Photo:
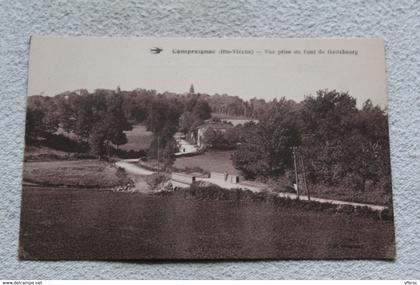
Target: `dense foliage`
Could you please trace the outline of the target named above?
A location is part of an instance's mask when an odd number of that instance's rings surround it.
[[[371,101],[366,101],[361,109],[356,108],[356,100],[346,93],[341,93],[334,91],[321,90],[317,92],[316,96],[307,96],[303,102],[298,104],[284,99],[272,105],[271,109],[264,114],[258,124],[248,123],[243,127],[240,145],[232,157],[234,165],[243,172],[247,178],[274,179],[294,171],[294,163],[292,153],[292,146],[297,148],[297,157],[302,159],[309,184],[314,184],[332,186],[340,185],[360,191],[364,191],[368,183],[372,183],[386,192],[391,190],[389,153],[388,118],[386,112],[377,106],[373,106]]]
[[[347,93],[324,90],[318,91],[315,96],[309,96],[299,103],[284,98],[267,102],[262,99],[253,99],[246,101],[234,96],[197,94],[192,86],[188,92],[184,94],[165,93],[159,94],[152,90],[137,89],[132,91],[110,90],[97,89],[92,94],[84,90],[63,93],[53,97],[39,96],[31,96],[28,100],[26,124],[26,141],[29,145],[41,140],[53,142],[52,137],[64,132],[73,140],[88,145],[89,152],[100,157],[108,157],[114,148],[127,142],[124,131],[129,130],[133,124],[144,124],[148,130],[153,132],[153,140],[148,151],[148,158],[157,159],[170,166],[174,161],[174,154],[178,149],[173,135],[178,131],[189,133],[193,131],[214,113],[251,118],[258,118],[259,122],[249,122],[222,132],[214,129],[207,129],[203,140],[210,147],[221,150],[235,149],[232,158],[233,164],[248,179],[270,180],[286,176],[293,179],[294,162],[291,149],[295,147],[298,160],[298,168],[304,166],[308,183],[314,185],[341,186],[364,191],[369,184],[390,193],[391,182],[389,154],[388,117],[386,112],[368,100],[361,107],[357,109],[356,100]]]
[[[155,159],[159,155],[159,159],[165,163],[170,164],[175,160],[173,155],[176,151],[176,143],[173,137],[180,127],[185,132],[189,131],[211,117],[211,110],[208,104],[200,94],[189,93],[182,95],[170,93],[158,94],[154,91],[138,89],[133,91],[121,91],[118,87],[117,90],[109,90],[97,89],[92,94],[83,89],[76,92],[66,92],[53,97],[43,96],[32,96],[28,98],[26,125],[26,143],[30,145],[40,141],[46,142],[49,137],[65,133],[75,140],[81,142],[88,143],[90,152],[100,157],[108,157],[115,151],[114,146],[118,150],[118,146],[127,143],[127,138],[124,132],[131,129],[133,124],[145,124],[148,130],[153,132],[154,137],[148,152],[149,158]]]

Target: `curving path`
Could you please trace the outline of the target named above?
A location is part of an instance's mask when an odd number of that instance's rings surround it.
[[[124,159],[126,160],[122,160],[115,162],[115,165],[124,169],[128,173],[138,175],[151,175],[155,173],[155,172],[145,169],[137,165],[133,164],[133,162],[137,162],[139,160],[137,159]]]
[[[176,140],[180,146],[180,149],[183,151],[176,152],[175,155],[176,157],[180,156],[187,155],[195,154],[199,152],[199,149],[197,145],[190,144],[189,142],[183,139]]]
[[[266,188],[263,184],[259,185],[248,184],[244,181],[236,184],[221,180],[214,179],[208,178],[197,177],[197,181],[204,181],[212,183],[226,189],[241,188],[250,190],[254,192],[259,192]],[[124,168],[128,173],[138,175],[151,175],[155,173],[155,172],[148,170],[134,164],[132,163],[138,161],[138,159],[126,159],[116,162],[115,164],[120,167]],[[329,199],[313,197],[311,197],[310,201],[316,201],[322,203],[328,203],[340,205],[346,205],[367,207],[377,211],[381,211],[388,208],[388,207],[382,205],[378,205],[345,201]],[[293,199],[297,199],[297,194],[293,193],[277,193],[278,196]],[[306,195],[300,195],[299,199],[304,200],[309,200]]]
[[[249,190],[253,192],[260,192],[266,189],[266,185],[259,183],[258,184],[254,183],[249,183],[245,181],[237,183],[232,183],[228,181],[221,180],[209,178],[202,178],[196,177],[197,181],[203,181],[218,185],[223,188],[228,189],[240,188]],[[387,206],[371,204],[354,202],[338,200],[319,198],[311,196],[310,201],[315,201],[321,203],[328,203],[338,205],[349,205],[355,207],[367,207],[373,210],[377,211],[381,211],[388,208]],[[276,194],[280,197],[288,198],[293,199],[298,199],[297,194],[293,193],[281,192]],[[308,196],[304,195],[300,195],[299,198],[301,200],[309,200]]]

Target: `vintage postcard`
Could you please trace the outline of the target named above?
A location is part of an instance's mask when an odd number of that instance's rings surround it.
[[[242,259],[394,259],[395,251],[387,103],[383,39],[240,39],[44,37],[33,36],[30,42],[30,48],[19,258],[27,260],[51,260]]]

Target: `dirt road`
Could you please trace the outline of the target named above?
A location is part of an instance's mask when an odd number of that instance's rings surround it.
[[[132,163],[138,161],[138,159],[125,159],[127,160],[122,160],[115,163],[115,165],[124,169],[125,169],[126,172],[130,174],[141,175],[152,175],[154,172],[140,167]]]
[[[190,155],[196,153],[198,153],[198,146],[196,145],[191,144],[187,141],[183,139],[180,139],[177,141],[180,146],[180,151],[174,154],[176,155],[174,156]]]
[[[228,189],[240,188],[249,190],[253,192],[260,192],[265,189],[267,189],[267,185],[260,183],[256,183],[245,181],[238,183],[234,183],[227,181],[217,179],[207,178],[195,178],[199,181],[209,182],[210,183],[215,184],[223,188]],[[388,208],[386,206],[370,204],[345,201],[312,197],[311,196],[310,201],[315,201],[321,203],[328,203],[338,205],[348,205],[356,207],[367,207],[373,210],[377,211],[381,211]],[[281,192],[277,194],[278,196],[291,199],[298,199],[298,198],[297,194],[293,193],[287,193]],[[308,201],[309,199],[306,195],[300,195],[299,199]]]
[[[267,188],[266,185],[259,183],[249,183],[246,181],[238,183],[232,183],[228,181],[221,180],[209,178],[201,178],[197,177],[197,181],[203,181],[211,183],[219,186],[226,189],[240,188],[249,190],[255,192],[259,192]],[[339,205],[348,205],[362,207],[367,207],[373,210],[380,211],[388,208],[382,205],[378,205],[361,203],[320,198],[315,197],[311,197],[310,200],[322,203],[327,203]],[[129,174],[142,175],[150,175],[155,172],[145,169],[133,164],[138,159],[128,159],[116,162],[116,165],[125,169]],[[297,199],[297,194],[293,193],[277,193],[277,195],[281,197],[293,199]],[[309,200],[308,196],[304,195],[300,195],[298,199],[304,200]]]

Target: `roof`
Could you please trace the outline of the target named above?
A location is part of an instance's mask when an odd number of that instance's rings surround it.
[[[219,122],[209,121],[197,127],[197,129],[207,128],[218,129],[229,129],[234,127],[232,126],[234,125],[223,122]]]

